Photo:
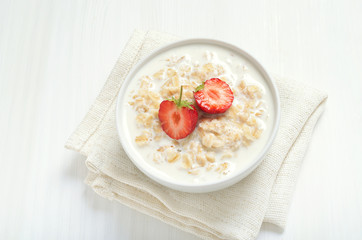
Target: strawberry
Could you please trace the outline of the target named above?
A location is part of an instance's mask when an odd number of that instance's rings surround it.
[[[220,113],[224,113],[231,106],[234,99],[233,93],[227,83],[223,81],[218,78],[213,78],[206,81],[195,89],[194,96],[197,104],[201,110],[207,113],[213,114]]]
[[[164,132],[170,137],[177,140],[187,137],[188,135],[192,133],[196,126],[198,118],[198,114],[196,110],[194,105],[189,102],[185,100],[181,101],[182,95],[182,87],[181,85],[180,95],[178,101],[174,97],[169,100],[165,100],[161,102],[158,114],[159,119],[161,123],[161,126]]]

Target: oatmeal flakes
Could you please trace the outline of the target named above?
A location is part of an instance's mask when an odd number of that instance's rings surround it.
[[[200,148],[200,143],[197,141],[191,141],[189,144],[189,150],[192,152],[196,152],[194,153],[198,152],[199,146]]]
[[[255,126],[257,124],[256,120],[252,115],[247,121],[246,123],[250,126]]]
[[[216,70],[213,64],[212,63],[208,63],[202,66],[202,71],[205,73],[214,73],[215,70],[216,72]]]
[[[157,80],[162,80],[164,75],[164,72],[166,72],[162,69],[160,70],[154,74],[153,73],[153,78]]]
[[[168,60],[168,66],[172,67],[175,66],[181,62],[185,59],[185,56],[177,57],[179,56],[173,56],[166,60],[167,62]]]
[[[167,149],[169,148],[173,148],[175,147],[171,145],[169,146],[162,146],[157,149],[158,152],[163,152]]]
[[[197,163],[202,167],[205,166],[206,162],[206,158],[205,158],[204,154],[200,153],[198,155],[197,153],[196,159]]]
[[[215,167],[215,164],[208,164],[206,168],[207,171],[211,171],[210,170]]]
[[[225,162],[221,164],[214,170],[220,173],[224,172],[228,169],[229,165],[229,163],[227,162]]]
[[[227,116],[233,119],[236,119],[241,108],[241,105],[237,104],[233,105],[232,105],[226,113]]]
[[[177,99],[180,89],[179,91],[179,87],[166,87],[168,88],[163,88],[160,92],[161,96],[165,99],[171,98],[173,96]]]
[[[245,138],[249,140],[252,140],[253,138],[253,136],[251,132],[250,127],[249,127],[245,125],[242,127],[244,139]]]
[[[241,140],[242,136],[242,132],[240,131],[236,131],[232,133],[231,132],[231,137],[232,141],[237,142],[239,142]]]
[[[244,113],[240,113],[239,116],[240,121],[245,122],[247,121],[250,115],[248,112],[242,112]]]
[[[168,78],[173,78],[171,77],[177,76],[177,72],[173,69],[172,68],[168,68],[166,72]]]
[[[204,76],[201,72],[197,71],[195,72],[194,72],[191,74],[191,78],[196,81],[197,85],[197,86],[201,84],[203,82]]]
[[[197,175],[199,174],[200,170],[198,169],[192,169],[188,171],[188,174]]]
[[[256,139],[258,139],[260,136],[262,132],[262,130],[256,129],[254,129],[253,133],[253,137]]]
[[[213,120],[205,119],[201,120],[199,126],[199,132],[201,132],[200,137],[201,135],[201,141],[204,146],[208,148],[212,148],[216,149],[221,148],[229,148],[233,149],[237,148],[240,144],[240,142],[234,142],[241,139],[242,133],[242,129],[239,123],[234,122],[229,120],[226,116],[215,119],[211,119]]]
[[[147,96],[151,101],[154,104],[156,104],[157,108],[159,107],[157,105],[159,105],[161,101],[161,99],[160,95],[154,92],[150,91],[148,91]]]
[[[166,81],[162,86],[162,90],[164,90],[166,88],[174,88],[179,89],[180,85],[179,83],[179,79],[175,77],[176,78],[171,78]]]
[[[221,158],[223,159],[228,158],[232,158],[233,156],[234,155],[230,152],[227,152],[223,154]]]
[[[225,146],[225,145],[222,141],[218,140],[216,140],[212,142],[211,147],[212,148],[220,148]]]
[[[151,78],[148,76],[144,76],[141,78],[140,89],[149,89],[147,88],[151,87]]]
[[[166,151],[166,157],[167,161],[171,163],[177,161],[180,157],[180,153],[178,152],[177,151],[175,148],[168,148]]]
[[[202,143],[205,147],[209,148],[213,148],[212,147],[215,143],[216,139],[214,134],[210,133],[206,135],[204,134],[200,134],[200,136],[204,136],[202,138]],[[217,145],[219,145],[218,143]]]
[[[263,115],[263,111],[261,110],[260,110],[254,114],[256,115],[254,116],[261,117]]]
[[[189,75],[192,69],[192,67],[188,64],[182,64],[179,66],[180,76],[184,77]]]
[[[153,120],[154,119],[152,115],[148,113],[143,113],[139,114],[136,118],[136,121],[140,124],[141,124],[146,127],[148,128],[151,127]]]
[[[160,122],[158,121],[157,123],[153,125],[153,129],[155,132],[156,133],[162,133],[162,130]]]
[[[153,161],[158,164],[162,161],[162,157],[160,153],[159,152],[155,152],[153,155]]]
[[[205,154],[207,161],[212,163],[215,162],[215,157],[214,153],[210,152],[208,152]]]
[[[148,144],[151,139],[152,136],[150,131],[146,130],[145,129],[141,135],[136,137],[135,140],[135,141],[139,146],[143,146],[147,144]]]
[[[258,101],[258,105],[257,103],[256,108],[260,108],[263,104],[263,101]]]
[[[193,92],[192,91],[188,91],[184,93],[185,98],[183,99],[189,101],[193,101],[194,97],[193,96]]]
[[[239,85],[239,88],[242,90],[244,90],[246,86],[246,84],[244,80],[243,79]]]
[[[246,89],[246,93],[250,98],[255,99],[253,98],[257,97],[259,98],[261,95],[259,87],[258,87],[254,85],[250,85],[252,86],[247,86]]]
[[[253,109],[255,105],[255,101],[253,100],[249,100],[251,101],[247,101],[245,104],[244,109],[245,111],[249,111],[249,112]]]
[[[189,169],[192,167],[192,162],[190,154],[186,153],[187,154],[183,154],[182,158],[183,162],[182,160],[183,166],[184,168]]]
[[[145,105],[142,105],[138,107],[137,106],[136,110],[141,113],[148,112],[149,109],[150,108]]]
[[[152,109],[148,112],[154,117],[152,118],[156,119],[158,118],[158,109]]]
[[[250,140],[249,140],[244,137],[242,141],[242,144],[247,147],[248,146],[250,145]]]
[[[225,70],[223,66],[219,64],[217,64],[216,67],[217,75],[221,75],[225,73]]]

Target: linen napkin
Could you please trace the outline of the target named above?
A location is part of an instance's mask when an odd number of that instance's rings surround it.
[[[184,193],[166,188],[151,180],[137,169],[129,159],[122,148],[118,138],[115,120],[115,109],[117,95],[123,81],[133,66],[141,59],[157,48],[178,38],[168,34],[150,31],[135,31],[127,44],[95,102],[81,123],[66,143],[66,147],[87,156],[86,163],[89,173],[85,181],[95,192],[104,197],[121,203],[205,239],[255,239],[263,222],[269,222],[282,228],[285,226],[287,214],[302,158],[312,134],[313,128],[323,110],[327,96],[324,93],[291,80],[275,77],[276,82],[279,90],[281,103],[281,117],[280,128],[274,143],[262,163],[247,177],[229,188],[216,192],[201,194]]]

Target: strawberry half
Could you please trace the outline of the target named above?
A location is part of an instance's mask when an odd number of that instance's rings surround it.
[[[189,102],[185,100],[183,101],[181,100],[182,96],[182,85],[181,87],[180,96],[177,101],[174,97],[169,100],[165,100],[161,102],[158,114],[159,119],[161,123],[161,126],[164,132],[170,137],[177,140],[187,137],[188,135],[192,133],[196,126],[198,118],[198,114],[196,110],[194,105]]]
[[[197,104],[201,110],[207,113],[213,114],[220,113],[224,113],[231,106],[234,99],[233,93],[228,84],[218,78],[213,78],[206,81],[195,89],[194,96]]]

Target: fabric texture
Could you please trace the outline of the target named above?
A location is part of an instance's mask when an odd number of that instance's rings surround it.
[[[281,108],[281,117],[280,128],[274,143],[261,164],[247,177],[229,188],[216,192],[200,194],[185,193],[169,189],[151,180],[137,169],[129,159],[120,144],[115,122],[116,99],[122,83],[133,66],[141,59],[157,48],[165,44],[180,39],[175,36],[163,33],[148,31],[135,31],[126,46],[94,104],[86,115],[84,119],[66,143],[66,147],[87,156],[86,163],[89,173],[85,181],[98,194],[111,200],[116,200],[125,205],[205,239],[255,239],[263,222],[268,222],[284,228],[288,211],[300,166],[315,125],[324,108],[327,97],[325,93],[291,80],[278,77],[274,77],[280,94]]]

